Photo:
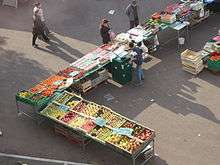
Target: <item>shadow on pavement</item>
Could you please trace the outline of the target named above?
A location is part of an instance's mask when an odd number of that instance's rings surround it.
[[[6,50],[0,47],[0,56],[1,54],[0,66],[1,70],[0,71],[0,83],[1,81],[0,90],[0,103],[1,107],[0,109],[0,113],[5,112],[3,111],[8,112],[12,111],[14,107],[10,108],[13,104],[12,105],[12,100],[14,103],[14,99],[15,93],[19,90],[20,90],[25,87],[27,89],[33,86],[33,84],[39,83],[42,79],[47,78],[50,73],[51,72],[45,70],[43,66],[36,62],[32,60],[27,59],[23,57],[23,54],[18,53],[14,51]]]
[[[56,56],[70,63],[71,63],[80,57],[84,56],[83,55],[81,52],[75,49],[59,39],[55,36],[54,35],[50,35],[50,41],[46,47],[37,47],[37,49],[41,50]]]

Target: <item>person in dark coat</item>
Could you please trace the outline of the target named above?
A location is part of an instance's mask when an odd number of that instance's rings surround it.
[[[127,17],[128,16],[130,23],[130,29],[135,27],[139,25],[139,21],[138,10],[138,6],[136,0],[132,0],[131,4],[128,5],[125,12],[126,12]]]
[[[110,30],[109,21],[107,19],[103,19],[100,25],[100,32],[103,42],[103,44],[107,44],[111,41],[110,34]]]
[[[42,36],[45,42],[49,42],[49,38],[44,34],[44,27],[40,17],[38,14],[39,10],[36,10],[33,17],[33,30],[32,34],[33,32],[32,45],[33,47],[37,47],[38,45],[36,43],[36,39],[40,36]]]

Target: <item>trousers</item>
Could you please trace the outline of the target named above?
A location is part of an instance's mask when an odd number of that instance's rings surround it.
[[[137,20],[130,21],[130,29],[131,29],[139,25],[139,19],[135,19]]]
[[[144,79],[144,75],[143,70],[141,65],[137,65],[136,68],[136,73],[137,81],[140,82],[142,82],[140,81]]]

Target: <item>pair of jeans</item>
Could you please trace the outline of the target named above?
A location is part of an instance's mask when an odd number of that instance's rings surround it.
[[[138,83],[142,82],[140,81],[144,79],[144,74],[142,68],[142,66],[141,65],[137,65],[136,68],[136,75]]]

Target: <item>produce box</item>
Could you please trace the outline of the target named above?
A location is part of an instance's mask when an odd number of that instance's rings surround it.
[[[91,102],[90,101],[87,105],[81,112],[86,115],[92,117],[96,116],[97,112],[100,110],[101,106],[95,103]]]
[[[27,104],[33,105],[33,103],[31,99],[30,99],[34,94],[31,92],[27,90],[23,90],[23,91],[17,93],[16,96],[16,100],[24,103]]]
[[[44,109],[39,113],[46,117],[56,120],[59,120],[63,118],[61,117],[63,117],[69,112],[64,111],[59,108],[59,105],[53,102],[52,103],[48,105],[45,109]]]

